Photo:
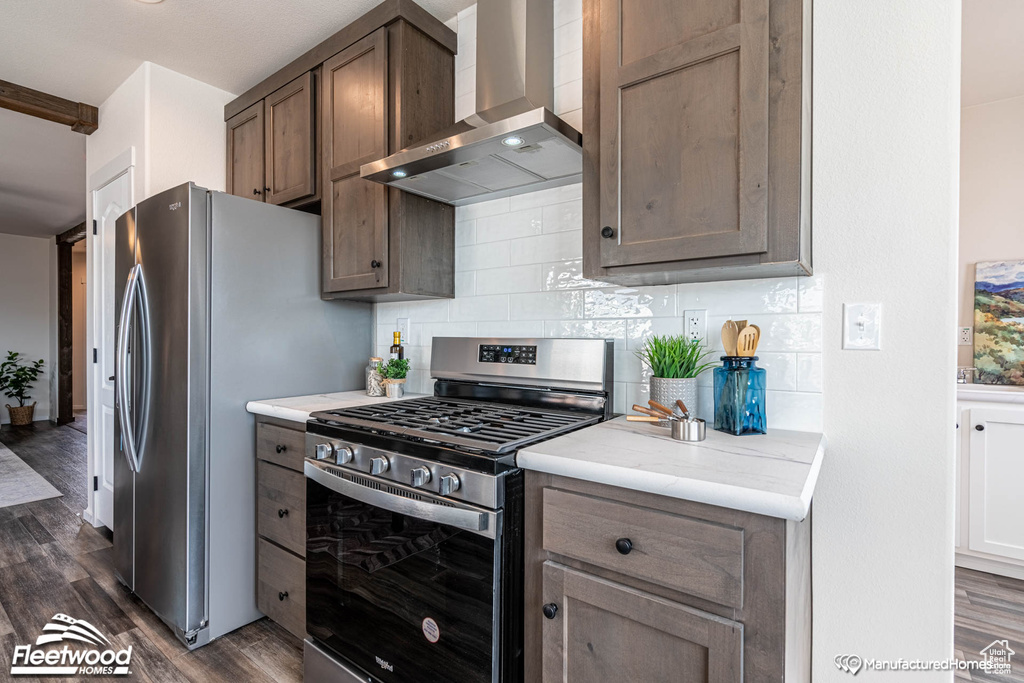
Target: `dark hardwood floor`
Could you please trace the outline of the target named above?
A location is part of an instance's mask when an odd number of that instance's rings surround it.
[[[1006,640],[1015,654],[1011,659],[1011,675],[998,675],[975,672],[958,672],[958,680],[988,681],[1007,683],[1024,683],[1024,581],[957,567],[955,585],[955,646],[957,659],[981,660],[980,651],[996,640]]]
[[[80,515],[86,504],[86,435],[69,427],[38,423],[26,428],[0,427],[0,441],[62,492],[65,496],[0,509],[0,681],[8,682],[14,645],[34,644],[44,625],[59,612],[90,622],[121,648],[132,645],[131,680],[205,683],[210,681],[243,682],[302,681],[301,642],[265,617],[190,653],[149,609],[121,586],[113,575],[111,536],[81,522]]]

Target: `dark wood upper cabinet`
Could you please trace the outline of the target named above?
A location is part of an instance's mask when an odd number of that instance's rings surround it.
[[[227,190],[229,194],[263,201],[264,175],[264,103],[260,101],[227,120]]]
[[[316,125],[314,93],[314,72],[308,72],[264,99],[265,135],[265,172],[266,192],[265,201],[275,204],[283,204],[315,194],[317,189],[315,162]]]
[[[322,217],[322,297],[374,301],[454,297],[454,207],[361,179],[358,173],[361,165],[430,139],[454,124],[454,54],[458,40],[454,32],[409,0],[386,0],[225,107],[228,129],[229,191],[259,199],[247,185],[262,187],[264,171],[266,200],[288,206],[319,209]],[[261,174],[258,181],[244,178],[236,159],[251,157],[234,150],[235,127],[258,109],[261,166],[245,167],[250,175]]]
[[[810,274],[810,131],[809,8],[809,0],[584,0],[584,270],[589,278],[636,285],[788,275]]]

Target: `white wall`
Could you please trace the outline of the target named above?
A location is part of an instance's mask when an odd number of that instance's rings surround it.
[[[974,303],[975,263],[1002,260],[1024,260],[1024,116],[1024,96],[964,108],[961,113],[960,202],[960,254],[959,258],[960,290],[959,325],[973,327]],[[961,346],[959,350],[958,363],[964,366],[973,366],[973,346]]]
[[[813,566],[814,604],[814,681],[846,681],[832,661],[837,654],[848,653],[863,657],[944,659],[953,656],[953,456],[959,107],[960,7],[959,0],[862,0],[858,2],[817,2],[814,7],[813,206],[815,271],[825,276],[823,348],[824,422],[829,444],[814,501]],[[882,352],[841,351],[841,315],[843,302],[883,302]],[[871,681],[906,680],[912,674],[867,672]],[[930,672],[917,679],[950,681],[953,675]]]
[[[772,427],[819,431],[822,425],[821,365],[821,278],[784,278],[736,282],[628,288],[582,279],[582,185],[568,186],[456,208],[456,299],[450,300],[379,304],[375,307],[378,355],[386,355],[398,317],[408,317],[412,326],[406,343],[413,368],[409,382],[410,391],[429,391],[430,344],[434,336],[602,337],[616,339],[615,410],[623,413],[634,403],[646,404],[649,377],[633,352],[649,334],[681,334],[684,310],[707,310],[710,342],[720,350],[720,328],[727,318],[755,320],[765,332],[757,355],[768,373],[767,413]],[[554,0],[554,111],[576,127],[582,127],[582,0]],[[456,119],[472,114],[475,106],[476,5],[460,13],[449,25],[459,33],[459,50],[456,60]],[[702,374],[698,413],[708,418],[714,414],[710,372]]]
[[[50,380],[55,368],[51,322],[51,298],[55,296],[53,279],[55,255],[52,238],[41,238],[0,234],[0,356],[5,358],[8,351],[18,351],[26,359],[45,361],[44,373],[30,390],[31,400],[37,403],[34,420],[48,420],[51,413]],[[18,405],[12,400],[0,394],[0,423],[10,422],[5,404]]]

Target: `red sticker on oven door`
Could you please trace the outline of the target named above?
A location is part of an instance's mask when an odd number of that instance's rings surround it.
[[[438,642],[440,635],[438,624],[431,618],[427,617],[422,622],[422,630],[425,637],[429,642],[434,643]]]

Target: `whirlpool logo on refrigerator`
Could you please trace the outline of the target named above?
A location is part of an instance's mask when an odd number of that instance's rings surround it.
[[[64,614],[57,614],[42,628],[42,633],[36,640],[35,645],[20,645],[15,647],[11,670],[12,675],[54,676],[69,675],[128,675],[132,652],[131,645],[126,649],[115,649],[107,638],[96,627],[85,621],[76,619]],[[38,648],[61,642],[66,643],[61,647]],[[76,647],[69,646],[68,641]]]

